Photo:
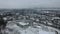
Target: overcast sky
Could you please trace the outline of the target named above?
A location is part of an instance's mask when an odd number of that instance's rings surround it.
[[[0,0],[0,8],[26,8],[39,7],[60,7],[60,0]]]

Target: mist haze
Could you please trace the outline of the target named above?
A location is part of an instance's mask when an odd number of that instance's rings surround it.
[[[41,8],[39,7],[44,8],[59,8],[60,6],[59,2],[60,4],[60,0],[0,0],[0,8],[30,8],[37,7]]]

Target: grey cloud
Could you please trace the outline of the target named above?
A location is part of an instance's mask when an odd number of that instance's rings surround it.
[[[60,7],[60,3],[59,5],[60,1],[60,0],[0,0],[0,8],[24,8],[37,7]]]

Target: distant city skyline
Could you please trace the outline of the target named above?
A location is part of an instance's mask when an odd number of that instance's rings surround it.
[[[12,8],[31,8],[35,7],[48,8],[60,8],[60,0],[0,0],[0,8],[9,8],[7,9]]]

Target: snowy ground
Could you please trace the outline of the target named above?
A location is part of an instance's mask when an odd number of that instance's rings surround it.
[[[11,22],[7,24],[5,31],[6,34],[55,34],[55,31],[51,30],[51,32],[48,28],[41,26],[36,26],[37,28],[32,27],[34,26],[30,26],[26,28],[20,28],[22,27],[15,25],[17,24],[13,22],[12,24]],[[20,22],[21,24],[23,23],[21,22]],[[24,25],[25,25],[25,24],[24,23]]]

